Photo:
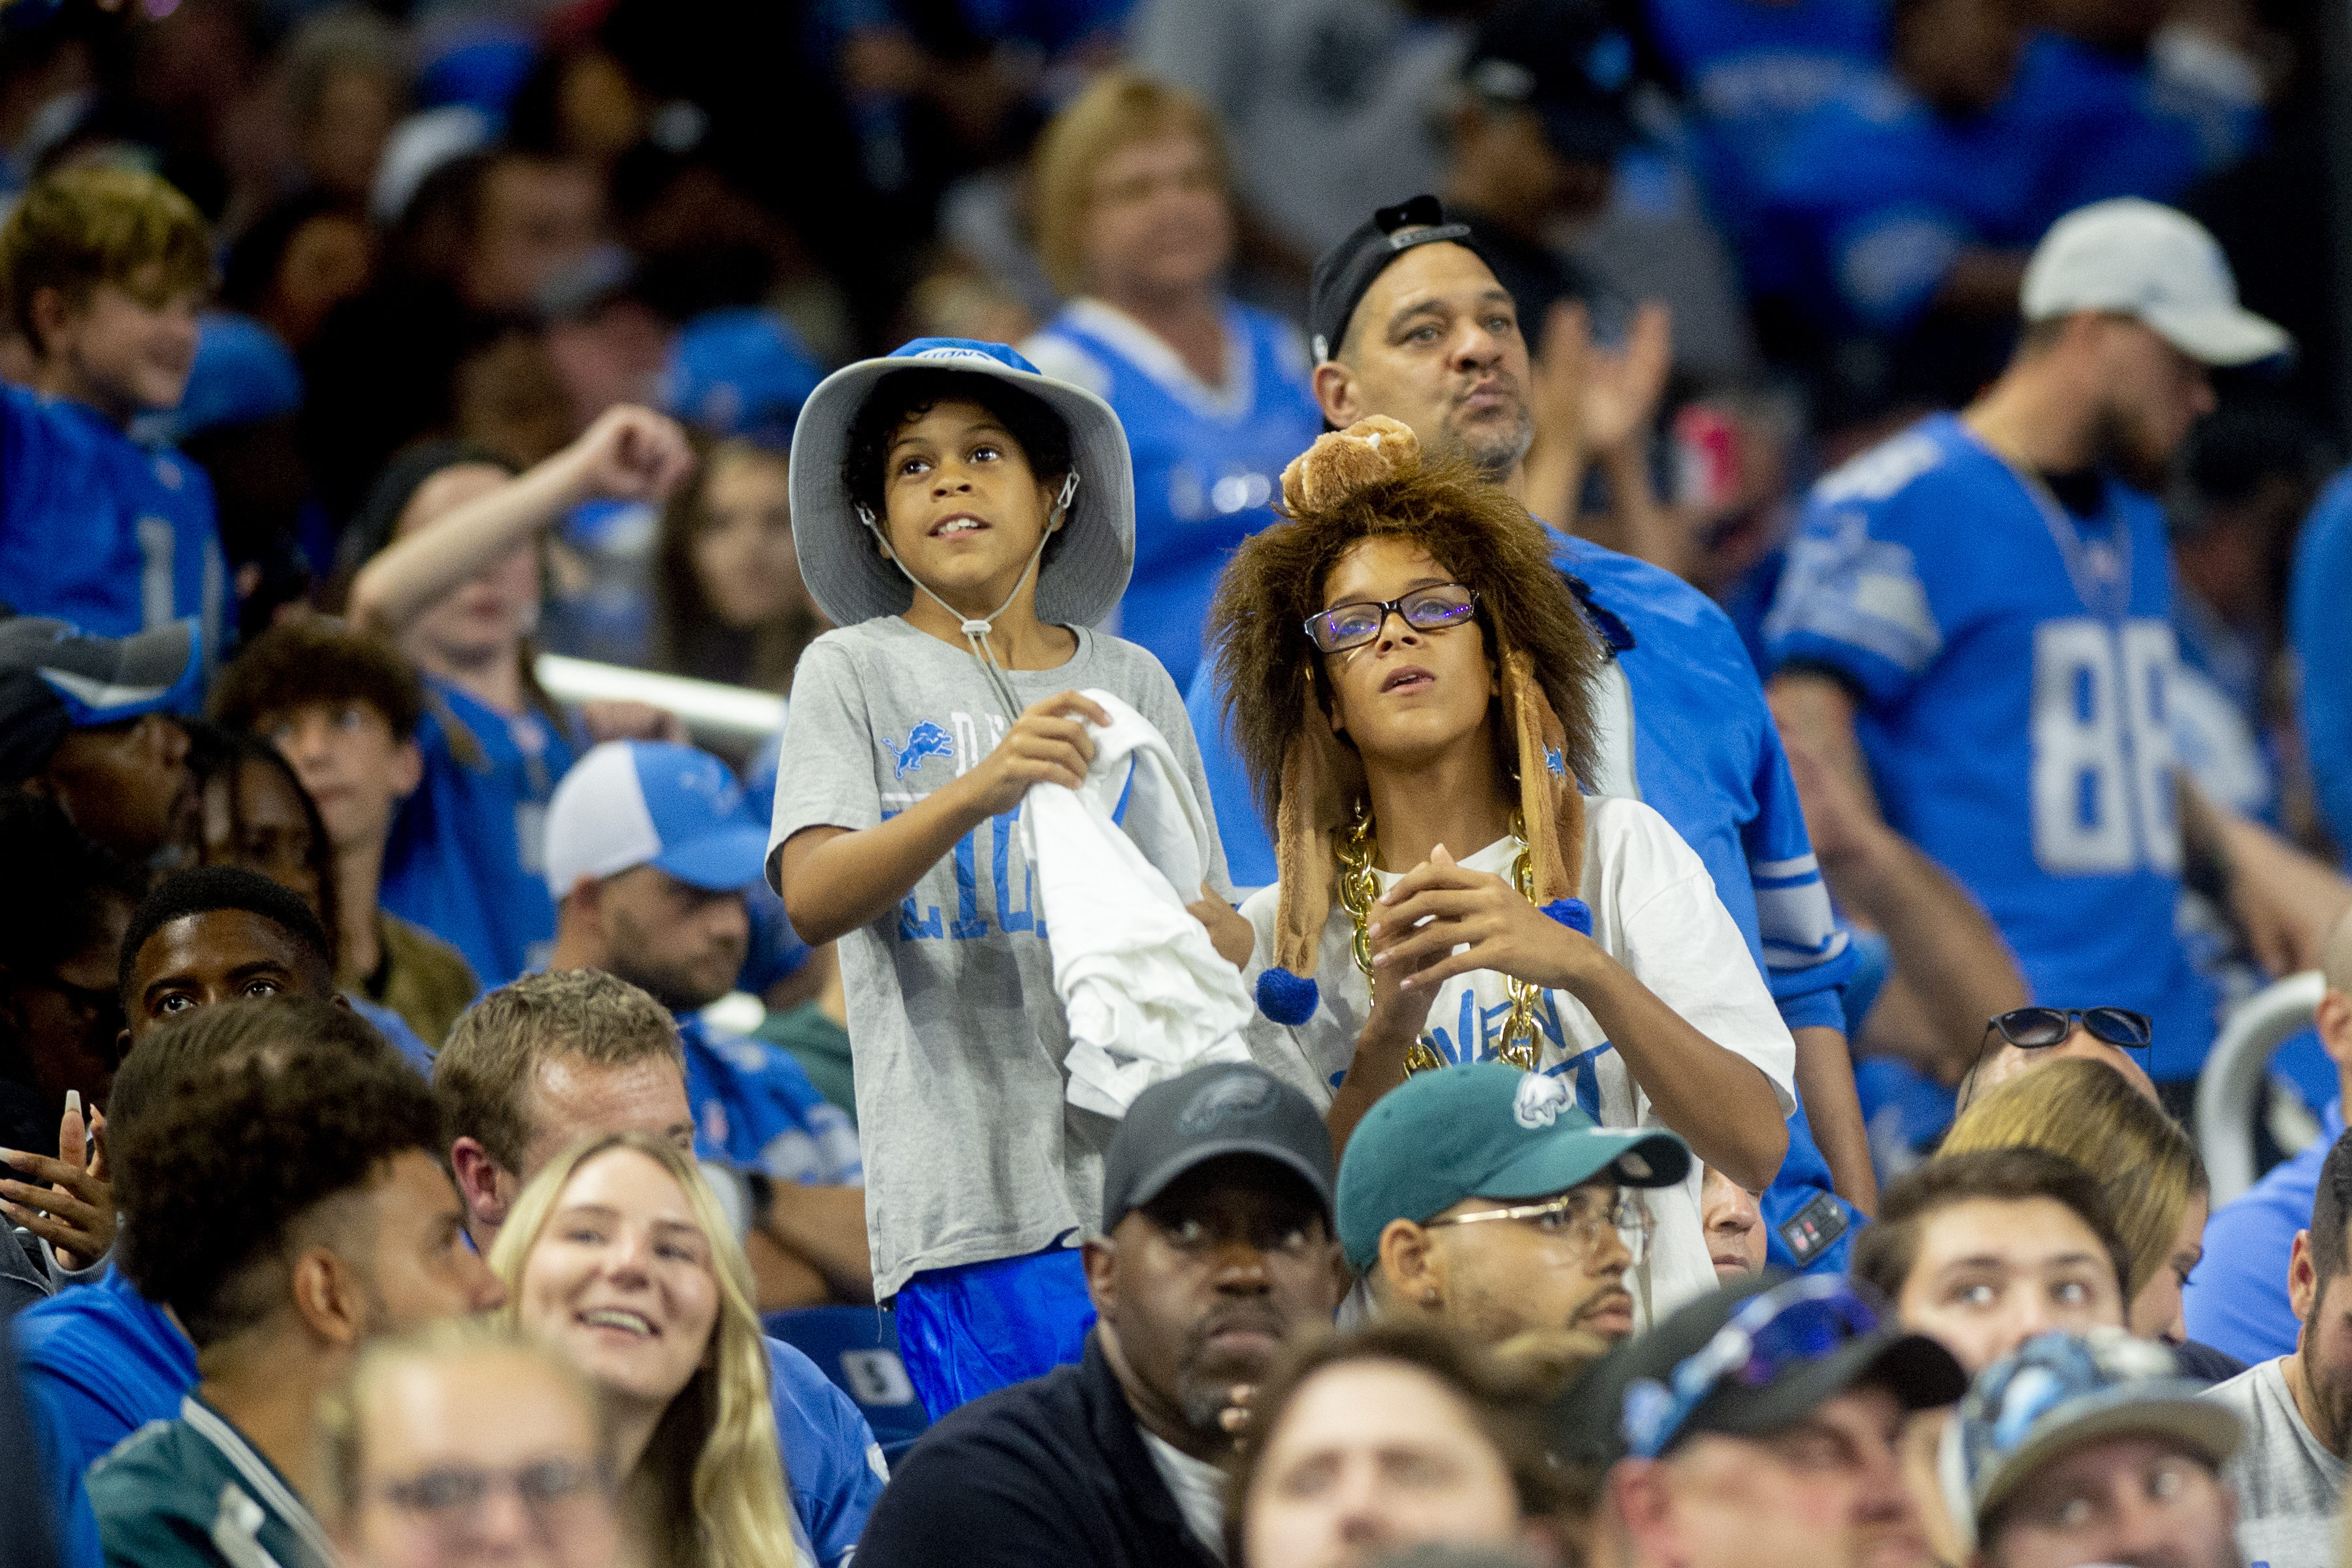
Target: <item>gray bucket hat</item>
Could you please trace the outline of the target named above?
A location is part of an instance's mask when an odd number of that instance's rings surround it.
[[[804,582],[826,616],[842,626],[905,612],[911,603],[914,586],[894,563],[883,558],[845,488],[842,473],[853,424],[880,380],[895,373],[920,368],[983,374],[1019,386],[1045,403],[1065,421],[1078,486],[1062,535],[1039,570],[1035,610],[1041,622],[1092,626],[1115,608],[1131,576],[1135,546],[1133,482],[1129,444],[1117,416],[1101,397],[1048,376],[1005,345],[962,339],[924,338],[911,341],[887,356],[852,363],[830,374],[812,394],[801,411],[793,440],[789,479],[794,542]]]

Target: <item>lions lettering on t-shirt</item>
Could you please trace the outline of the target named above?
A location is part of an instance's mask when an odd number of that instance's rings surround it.
[[[1047,938],[1045,921],[1036,911],[1034,874],[1022,856],[1015,896],[1013,860],[1019,806],[992,816],[960,838],[951,852],[957,891],[953,912],[922,900],[920,885],[901,901],[897,934],[900,941],[969,941],[997,931]],[[882,820],[888,820],[928,795],[932,788],[969,771],[1002,740],[1008,727],[1002,715],[950,710],[943,722],[927,718],[911,725],[903,742],[886,733],[877,740],[894,781],[921,787],[882,790]],[[981,893],[983,875],[993,895],[991,912],[983,912]]]

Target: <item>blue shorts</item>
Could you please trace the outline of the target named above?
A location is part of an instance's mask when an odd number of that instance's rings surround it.
[[[1096,1313],[1087,1289],[1079,1250],[1055,1247],[1034,1254],[920,1272],[902,1285],[893,1300],[900,1355],[910,1380],[933,1422],[970,1400],[1080,1361]]]

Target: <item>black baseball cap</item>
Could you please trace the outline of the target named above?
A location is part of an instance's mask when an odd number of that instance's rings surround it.
[[[1468,90],[1492,104],[1535,112],[1551,150],[1569,160],[1605,163],[1635,135],[1627,105],[1635,64],[1632,43],[1593,0],[1520,0],[1492,14],[1480,27],[1461,74]]]
[[[1947,1349],[1932,1339],[1879,1324],[1875,1307],[1843,1279],[1773,1272],[1720,1288],[1683,1306],[1654,1329],[1622,1344],[1589,1369],[1556,1403],[1549,1417],[1551,1451],[1563,1462],[1601,1469],[1632,1453],[1662,1454],[1698,1432],[1752,1437],[1790,1427],[1850,1388],[1885,1387],[1907,1411],[1953,1405],[1968,1391],[1968,1376]],[[1759,1327],[1746,1344],[1736,1343],[1735,1321],[1751,1326],[1760,1313],[1785,1307],[1841,1325],[1841,1331],[1811,1336],[1815,1354],[1801,1343],[1776,1354],[1759,1353],[1769,1335]],[[1689,1382],[1685,1369],[1723,1358],[1711,1379]],[[1749,1305],[1776,1291],[1774,1301]]]
[[[1423,194],[1377,210],[1371,217],[1317,259],[1311,277],[1307,316],[1312,358],[1318,363],[1335,358],[1357,305],[1381,272],[1402,253],[1422,244],[1448,242],[1461,245],[1486,258],[1467,225],[1449,221],[1438,196]]]
[[[1103,1230],[1108,1233],[1130,1212],[1150,1204],[1184,1173],[1211,1159],[1237,1154],[1255,1155],[1286,1168],[1306,1182],[1321,1205],[1328,1226],[1334,1210],[1330,1143],[1324,1120],[1306,1096],[1252,1064],[1216,1064],[1194,1069],[1146,1089],[1131,1103],[1105,1156]]]

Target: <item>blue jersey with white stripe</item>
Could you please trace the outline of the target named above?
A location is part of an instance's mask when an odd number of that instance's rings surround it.
[[[402,805],[386,847],[382,907],[430,931],[458,949],[488,988],[544,965],[555,931],[554,908],[543,877],[543,844],[546,805],[576,755],[571,739],[540,713],[503,714],[447,680],[427,676],[428,705],[415,736],[425,763],[423,784]]]
[[[1273,521],[1281,472],[1322,433],[1322,417],[1308,387],[1307,353],[1296,332],[1277,317],[1234,302],[1224,305],[1227,373],[1223,390],[1204,385],[1166,344],[1130,318],[1097,301],[1080,299],[1022,349],[1047,374],[1085,386],[1109,403],[1126,430],[1134,466],[1137,544],[1133,576],[1119,606],[1117,632],[1158,656],[1181,690],[1188,686],[1200,661],[1202,630],[1214,583],[1235,544]]]
[[[2108,479],[2096,518],[2073,517],[2035,479],[2019,475],[1955,416],[1934,416],[1821,480],[1810,500],[1765,631],[1773,664],[1832,670],[1859,693],[1858,734],[1889,823],[1956,876],[1987,910],[2019,961],[2037,1001],[2054,1005],[2115,1005],[2143,1010],[2156,1022],[2153,1076],[2178,1080],[2194,1076],[2212,1037],[2214,995],[2193,971],[2175,930],[2181,858],[2168,704],[2177,659],[2164,517],[2157,502]]]
[[[205,471],[175,452],[141,446],[89,406],[7,385],[0,388],[0,600],[18,613],[57,616],[93,634],[115,638],[184,617],[199,619],[207,659],[220,647],[227,585],[212,488]]]

